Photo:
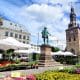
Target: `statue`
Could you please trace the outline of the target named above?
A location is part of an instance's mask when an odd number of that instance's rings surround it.
[[[42,31],[42,36],[44,43],[45,44],[43,45],[48,44],[49,38],[48,40],[49,35],[48,37],[49,32],[48,32],[46,27],[44,27],[44,29]]]

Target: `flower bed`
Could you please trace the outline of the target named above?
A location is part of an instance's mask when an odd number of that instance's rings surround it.
[[[80,80],[80,74],[68,73],[67,71],[63,72],[60,72],[57,70],[58,71],[54,70],[56,71],[52,70],[54,71],[49,70],[51,71],[46,71],[42,73],[33,75],[34,74],[28,74],[30,75],[26,74],[16,71],[12,73],[15,73],[5,77],[1,75],[1,77],[4,77],[5,79],[6,80],[6,79],[9,80]]]
[[[0,80],[36,80],[36,79],[35,75],[31,74],[27,75],[23,73],[24,74],[17,72],[15,72],[12,76],[12,74],[7,76],[0,74]]]
[[[80,75],[78,74],[72,74],[64,72],[56,72],[50,71],[46,71],[46,72],[39,74],[36,75],[36,77],[37,79],[35,80],[80,80]]]
[[[8,64],[10,65],[2,66],[0,67],[0,71],[4,71],[9,70],[7,71],[11,70],[15,70],[22,69],[26,69],[28,65],[26,64]]]
[[[11,64],[11,62],[9,61],[0,61],[0,67],[5,66]]]

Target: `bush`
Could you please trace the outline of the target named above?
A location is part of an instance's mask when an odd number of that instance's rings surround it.
[[[57,47],[52,47],[52,52],[57,52],[61,50]]]
[[[47,71],[43,73],[41,73],[36,75],[36,80],[80,80],[80,75],[76,74],[72,74],[63,72],[57,72],[51,71]]]
[[[18,64],[21,62],[20,59],[16,59],[15,63]]]
[[[73,68],[65,68],[61,70],[58,71],[60,72],[64,72],[71,73],[75,73],[76,68],[72,67]]]
[[[12,70],[21,69],[25,69],[27,66],[27,64],[11,64],[6,66],[0,67],[0,71]]]
[[[76,68],[80,68],[80,64],[76,64],[75,66]]]

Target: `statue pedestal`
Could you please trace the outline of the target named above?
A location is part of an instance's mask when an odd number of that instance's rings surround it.
[[[39,62],[39,66],[53,66],[61,64],[60,63],[55,61],[52,57],[51,54],[51,47],[48,45],[41,45],[41,53]]]

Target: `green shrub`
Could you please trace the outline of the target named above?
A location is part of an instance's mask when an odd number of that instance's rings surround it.
[[[16,59],[15,63],[18,64],[21,62],[20,59]]]
[[[43,73],[41,73],[36,75],[36,80],[80,80],[80,75],[76,74],[72,74],[63,72],[57,72],[51,71],[47,71]]]
[[[60,72],[64,72],[71,73],[75,73],[75,69],[77,69],[73,67],[71,68],[65,68],[61,70],[58,71]]]
[[[75,66],[76,68],[80,68],[80,64],[76,64]]]

